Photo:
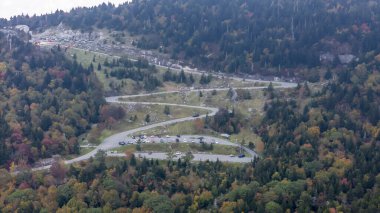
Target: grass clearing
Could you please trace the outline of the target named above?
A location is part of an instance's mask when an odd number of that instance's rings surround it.
[[[78,155],[83,155],[87,154],[95,149],[94,147],[80,147],[80,154]]]
[[[110,72],[111,68],[104,66],[104,63],[107,59],[111,63],[113,59],[117,59],[119,57],[85,50],[76,48],[67,48],[66,55],[70,58],[76,57],[78,63],[82,64],[86,68],[93,64],[95,72],[98,78],[102,83],[104,87],[106,94],[135,94],[149,91],[144,91],[144,88],[142,88],[141,83],[136,82],[130,79],[119,79],[112,77],[106,75],[106,71]],[[213,80],[209,84],[205,85],[200,84],[199,81],[202,74],[195,72],[192,74],[195,81],[195,83],[191,85],[187,85],[182,83],[168,82],[163,82],[163,86],[156,89],[154,92],[180,90],[180,88],[192,87],[199,88],[217,88],[240,87],[248,87],[267,86],[267,83],[249,82],[251,81],[238,80],[228,77],[213,76]],[[158,71],[154,75],[162,81],[163,74],[167,71],[167,68],[160,67],[156,67]],[[179,73],[179,70],[170,70],[174,73]],[[98,69],[98,64],[102,65],[99,71]],[[191,74],[187,73],[185,74],[188,76]]]

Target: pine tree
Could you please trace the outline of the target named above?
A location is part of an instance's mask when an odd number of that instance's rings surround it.
[[[145,122],[149,123],[151,121],[150,116],[148,113],[145,118]]]
[[[167,115],[171,114],[170,113],[170,107],[166,105],[164,108],[164,113]]]

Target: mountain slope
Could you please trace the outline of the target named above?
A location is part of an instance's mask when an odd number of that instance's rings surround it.
[[[178,0],[174,1],[166,0],[137,0],[117,7],[104,4],[94,8],[73,10],[69,13],[56,12],[50,15],[39,17],[15,17],[7,24],[16,24],[25,23],[37,30],[56,25],[62,22],[73,28],[91,31],[97,28],[122,31],[126,31],[139,37],[135,44],[139,47],[149,49],[157,49],[169,53],[172,58],[186,60],[195,65],[227,72],[259,73],[291,76],[299,73],[298,68],[325,65],[334,66],[347,63],[356,57],[362,58],[368,52],[374,51],[379,52],[380,26],[379,3],[371,0],[355,0],[349,1],[333,0],[329,1],[325,0],[302,1],[294,0],[249,1],[241,0],[236,1],[222,0]]]

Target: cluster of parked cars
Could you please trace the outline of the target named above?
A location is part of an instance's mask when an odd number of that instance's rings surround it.
[[[134,135],[130,137],[133,139],[128,139],[125,141],[121,141],[118,143],[121,147],[122,146],[129,144],[146,143],[157,143],[155,142],[166,143],[165,138],[168,139],[172,137],[168,135],[164,136],[160,136],[160,135],[156,136],[152,135],[153,136],[141,135],[136,136]],[[181,135],[176,135],[176,137],[174,137],[175,142],[179,143],[180,142],[189,143],[187,142],[195,143],[199,141],[201,144],[206,142],[204,138],[205,137],[201,137],[195,138],[196,137],[185,138],[181,139]],[[217,143],[219,142],[214,139],[213,139],[209,142],[212,144],[219,144]]]
[[[131,135],[132,140],[128,139],[126,140],[128,141],[120,141],[118,144],[122,146],[129,144],[146,143],[154,143],[158,141],[156,139],[158,138],[160,143],[164,143],[165,141],[164,142],[163,136],[156,136],[152,135],[152,136],[143,135],[139,135],[137,136],[133,135],[132,137]],[[165,138],[170,138],[170,136],[168,135],[165,136]],[[180,135],[177,135],[177,137],[180,137]]]
[[[169,135],[163,136],[155,136],[153,135],[149,137],[149,136],[144,135],[141,135],[137,136],[131,136],[132,140],[128,139],[127,141],[121,141],[120,140],[119,145],[123,146],[128,144],[145,143],[154,143],[158,140],[155,140],[158,138],[160,143],[164,143],[165,142],[164,138],[170,138],[170,136]],[[199,141],[199,143],[205,143],[204,137],[192,138],[191,137],[188,139],[184,138],[181,140],[185,143],[189,142],[194,143],[195,143],[197,138]],[[181,135],[176,135],[175,140],[175,142],[180,142]],[[211,144],[219,144],[217,143],[219,142],[214,139],[210,140]],[[245,154],[241,153],[240,154],[236,156],[239,158],[244,158],[245,156]],[[178,156],[182,155],[182,153],[181,152],[177,152],[173,155]],[[235,157],[235,155],[231,154],[230,157]],[[149,154],[152,154],[152,152],[149,152]]]

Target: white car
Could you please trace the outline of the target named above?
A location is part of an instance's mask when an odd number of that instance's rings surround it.
[[[185,139],[183,139],[183,142],[186,143],[188,141]]]
[[[181,155],[182,153],[178,151],[178,152],[175,153],[175,155]]]
[[[170,138],[170,136],[168,135],[166,135],[166,138]]]

